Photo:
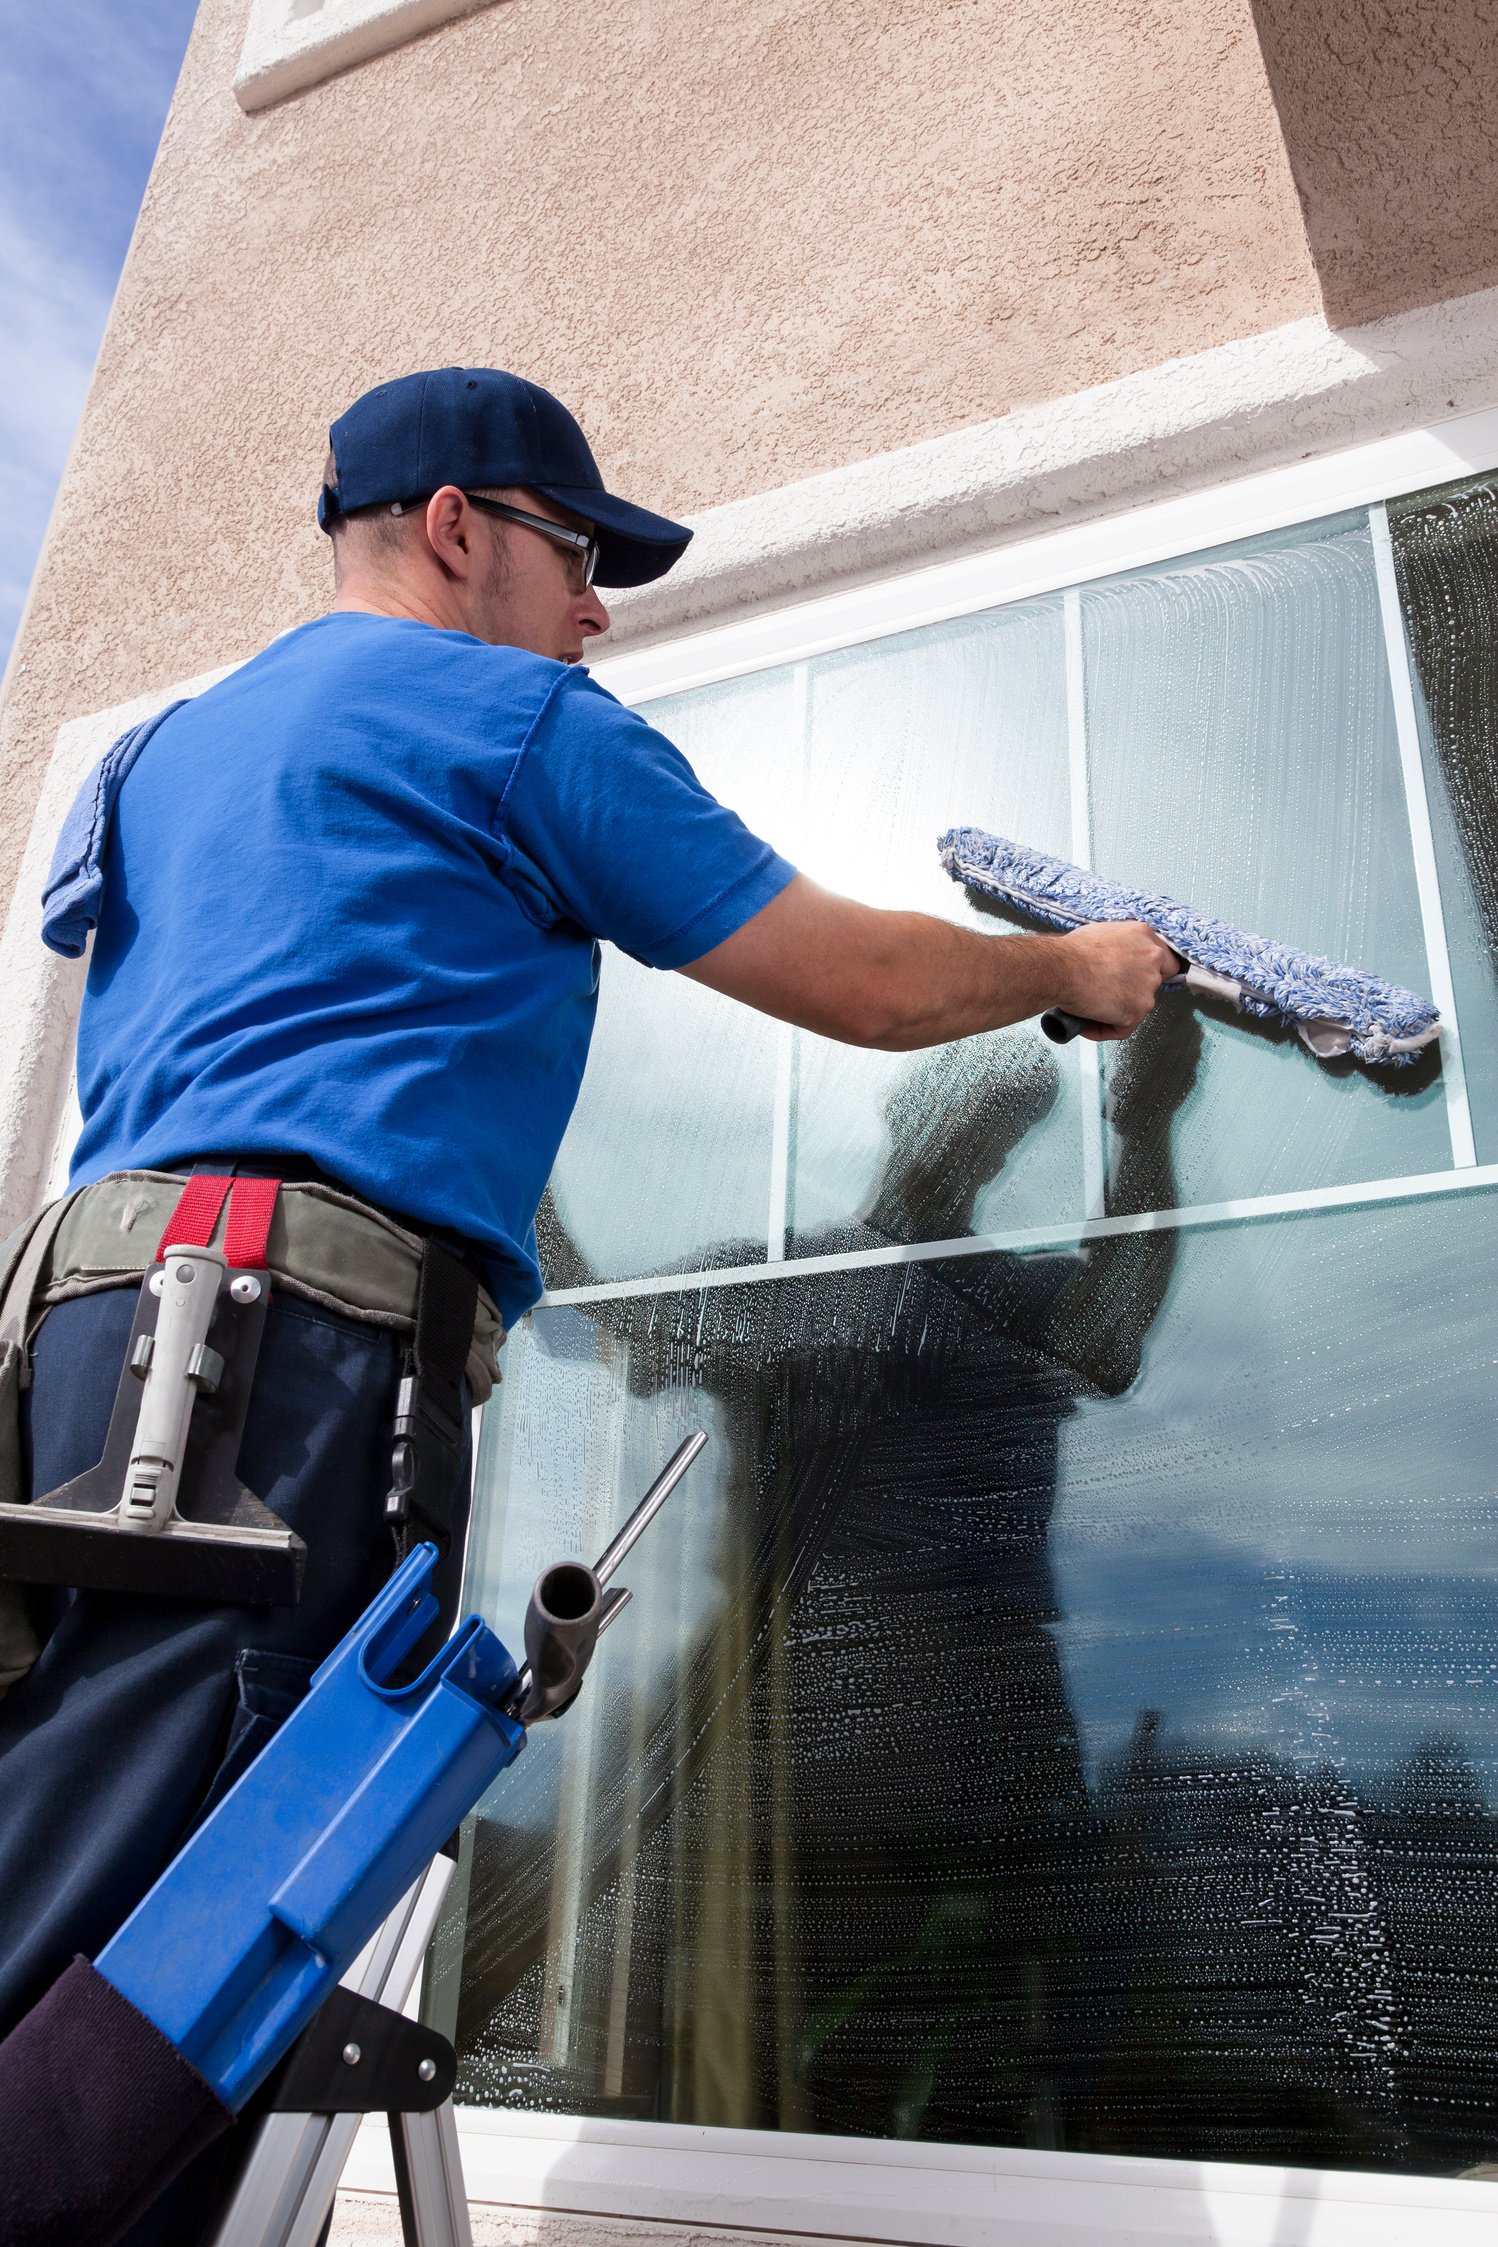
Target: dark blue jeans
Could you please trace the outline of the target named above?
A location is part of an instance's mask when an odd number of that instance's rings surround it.
[[[198,1820],[299,1699],[312,1673],[390,1575],[396,1556],[381,1505],[390,1480],[391,1429],[401,1349],[392,1334],[334,1316],[281,1294],[269,1312],[240,1459],[240,1478],[300,1535],[308,1546],[303,1599],[294,1609],[218,1608],[84,1591],[60,1600],[40,1661],[0,1704],[0,2035],[36,2001],[76,1953],[93,1958],[153,1882]],[[105,1291],[54,1307],[37,1333],[24,1431],[33,1494],[54,1488],[99,1460],[137,1298],[130,1287]],[[199,2237],[198,2217],[184,2214],[131,2234],[141,2246],[169,2247]],[[450,1622],[457,1591],[461,1535],[435,1583]],[[213,2147],[204,2160],[223,2169],[230,2156]]]

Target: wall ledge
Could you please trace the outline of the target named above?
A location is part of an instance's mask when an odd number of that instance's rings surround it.
[[[614,626],[597,654],[698,629],[721,619],[848,587],[895,570],[1032,537],[1040,531],[1188,492],[1242,473],[1286,465],[1498,403],[1498,293],[1496,288],[1340,332],[1314,317],[1130,374],[1118,380],[689,517],[697,534],[683,561],[659,583],[613,597]]]
[[[246,113],[261,110],[481,7],[493,4],[493,0],[253,0],[248,28],[233,84],[236,100]]]

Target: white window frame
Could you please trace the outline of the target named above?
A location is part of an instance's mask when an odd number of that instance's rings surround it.
[[[580,2216],[646,2227],[656,2238],[707,2237],[713,2247],[745,2232],[903,2247],[1308,2247],[1490,2247],[1498,2211],[1498,2185],[1492,2182],[955,2146],[658,2123],[615,2122],[459,2109],[458,2127],[468,2199],[563,2219]],[[384,2116],[363,2124],[341,2181],[344,2190],[395,2196],[396,2186]]]
[[[474,2201],[643,2221],[948,2247],[1081,2247],[1086,2243],[1200,2242],[1209,2247],[1447,2247],[1473,2241],[1498,2212],[1498,2183],[951,2146],[465,2109],[457,2117],[469,2192]],[[1048,593],[1070,595],[1087,582],[1358,509],[1368,509],[1394,716],[1432,989],[1442,1014],[1451,1170],[1118,1217],[1097,1215],[1101,1152],[1084,1144],[1084,1208],[1075,1222],[1002,1234],[791,1260],[784,1257],[784,1119],[777,1104],[766,1263],[693,1275],[675,1274],[549,1291],[542,1302],[555,1305],[785,1279],[824,1270],[1055,1245],[1141,1229],[1192,1229],[1343,1207],[1435,1197],[1498,1185],[1498,1164],[1476,1164],[1404,635],[1384,504],[1402,495],[1498,469],[1498,411],[1488,411],[1081,525],[602,658],[589,668],[620,699],[633,706]],[[1066,605],[1074,853],[1087,858],[1077,603]],[[395,2191],[383,2126],[362,2132],[343,2182],[350,2190]],[[1095,1070],[1095,1049],[1081,1045],[1077,1066]],[[782,1064],[777,1080],[787,1100],[791,1073]]]
[[[254,0],[233,84],[236,100],[246,113],[264,109],[450,21],[492,4],[494,0],[311,0]]]
[[[1498,2212],[1498,2183],[1166,2161],[649,2124],[470,2109],[458,2115],[469,2193],[474,2202],[631,2221],[945,2247],[1091,2247],[1091,2243],[1177,2242],[1186,2247],[1468,2247],[1487,2247]],[[1045,535],[600,659],[594,674],[626,703],[638,703],[1046,593],[1498,469],[1498,411],[1485,411]],[[60,729],[0,946],[0,1053],[15,1057],[0,1085],[0,1233],[42,1197],[64,1127],[84,963],[59,962],[37,943],[37,899],[64,811],[94,758],[123,727],[227,674],[227,669],[72,722]],[[1060,1235],[1003,1236],[1023,1245],[1102,1234],[1125,1225],[1201,1225],[1376,1201],[1474,1190],[1498,1183],[1498,1166],[1463,1160],[1454,1116],[1452,1171],[1126,1219],[1086,1218]],[[384,2121],[362,2130],[343,2181],[349,2189],[394,2194]],[[556,1292],[551,1302],[650,1289],[675,1292],[768,1275],[759,1264],[742,1274],[712,1273]],[[1401,634],[1391,632],[1387,579],[1380,581],[1406,787],[1413,709],[1400,703]],[[877,1257],[984,1252],[993,1239],[872,1253]],[[851,1259],[795,1260],[776,1275],[812,1270]],[[1417,880],[1428,908],[1423,846],[1416,836]]]

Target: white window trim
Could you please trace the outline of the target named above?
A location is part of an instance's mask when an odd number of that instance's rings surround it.
[[[1098,520],[1074,521],[1028,539],[904,570],[889,576],[645,645],[604,651],[588,668],[619,699],[632,705],[988,609],[1311,521],[1498,468],[1498,407],[1488,409],[1129,509]],[[802,580],[813,574],[815,547],[803,562]],[[761,495],[753,504],[768,514],[775,495]]]
[[[1143,1232],[1194,1231],[1342,1209],[1426,1200],[1498,1187],[1498,1163],[1341,1184],[1207,1204],[1185,1205],[1063,1223],[721,1267],[627,1278],[547,1291],[537,1306],[546,1308],[639,1297],[691,1294],[746,1284],[780,1282],[825,1274],[1006,1252],[1018,1254],[1075,1249],[1096,1240]]]
[[[259,111],[455,19],[492,4],[492,0],[323,0],[306,14],[294,14],[296,0],[254,0],[233,85],[236,99],[245,112]]]
[[[1478,2182],[898,2143],[466,2110],[459,2118],[471,2198],[497,2204],[664,2222],[947,2247],[1090,2247],[1090,2242],[1174,2241],[1218,2247],[1407,2247],[1416,2223],[1422,2247],[1486,2247],[1498,2209],[1498,2186]],[[598,661],[595,675],[624,701],[638,703],[1348,510],[1498,468],[1498,411],[1485,411],[990,551],[944,562]],[[36,941],[37,900],[63,814],[92,761],[123,727],[227,674],[233,667],[74,721],[60,729],[0,946],[0,1051],[19,1058],[0,1085],[0,1234],[27,1214],[43,1192],[64,1118],[84,964],[59,962]],[[1096,1219],[1055,1236],[1071,1241],[1118,1226],[1191,1225],[1498,1184],[1494,1165],[1129,1219]],[[379,2131],[363,2131],[345,2181],[351,2189],[393,2190]],[[726,1282],[736,1275],[717,1273],[611,1286],[681,1290]],[[981,1251],[995,1239],[872,1253],[872,1259]],[[780,1276],[818,1268],[806,1259],[780,1268]]]
[[[604,2217],[645,2225],[709,2227],[714,2238],[731,2231],[929,2247],[1161,2247],[1443,2247],[1489,2247],[1498,2210],[1498,2184],[1480,2181],[956,2146],[459,2109],[457,2117],[468,2195],[472,2202],[552,2214]],[[342,2180],[346,2190],[394,2195],[396,2186],[383,2116],[362,2127]]]

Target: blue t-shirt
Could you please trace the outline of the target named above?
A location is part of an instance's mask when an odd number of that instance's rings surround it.
[[[297,1153],[389,1210],[463,1234],[483,1248],[499,1309],[513,1321],[539,1294],[533,1218],[579,1089],[596,1010],[601,938],[657,969],[685,965],[722,942],[783,889],[794,870],[703,788],[675,746],[578,669],[412,621],[337,612],[298,629],[160,723],[119,786],[102,859],[103,891],[77,1042],[81,1135],[72,1180],[226,1154]]]

